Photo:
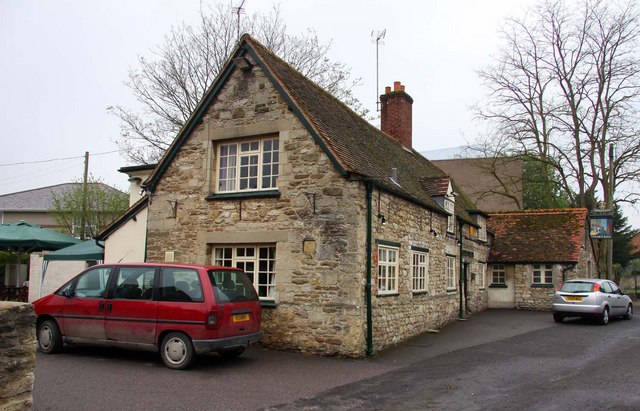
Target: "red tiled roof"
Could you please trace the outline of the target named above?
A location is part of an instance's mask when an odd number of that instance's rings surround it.
[[[450,179],[448,176],[439,176],[437,177],[424,177],[420,179],[420,181],[427,192],[432,196],[442,196],[446,195],[449,187]]]
[[[582,242],[585,237],[585,227],[587,216],[587,210],[583,208],[559,209],[530,210],[500,213],[490,213],[490,218],[487,223],[487,227],[494,234],[494,238],[489,257],[489,262],[516,263],[573,263],[578,262]]]

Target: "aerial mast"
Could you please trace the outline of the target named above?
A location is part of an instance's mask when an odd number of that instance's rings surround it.
[[[237,35],[238,41],[240,38],[240,15],[245,13],[243,6],[246,0],[242,0],[241,4],[237,7],[232,7],[233,13],[237,15]]]
[[[384,39],[386,35],[386,29],[379,31],[374,30],[371,32],[372,42],[376,42],[376,111],[378,112],[380,111],[379,88],[379,45],[384,45]]]

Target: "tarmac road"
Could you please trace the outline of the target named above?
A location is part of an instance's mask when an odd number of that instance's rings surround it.
[[[68,347],[62,355],[45,355],[38,353],[34,389],[34,410],[256,410],[303,410],[520,409],[640,409],[640,379],[635,371],[640,363],[640,320],[614,321],[603,327],[580,321],[555,324],[548,312],[489,310],[447,327],[437,334],[426,334],[365,360],[315,357],[256,348],[250,349],[238,359],[228,360],[212,355],[202,358],[194,369],[183,372],[169,370],[163,366],[158,354],[82,347]]]

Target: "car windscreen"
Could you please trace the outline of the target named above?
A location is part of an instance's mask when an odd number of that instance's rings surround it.
[[[216,301],[219,303],[231,302],[254,301],[258,301],[258,296],[253,285],[247,276],[243,271],[229,270],[209,270],[208,275],[215,294]]]
[[[587,292],[593,292],[594,283],[590,282],[565,282],[562,286],[560,290],[562,292],[574,293]]]

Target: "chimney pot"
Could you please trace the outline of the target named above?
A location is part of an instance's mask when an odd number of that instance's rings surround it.
[[[401,86],[401,82],[399,81],[395,81],[394,84],[394,91],[400,91]]]
[[[390,86],[386,86],[385,89],[385,94],[389,94],[391,92],[391,88]]]

